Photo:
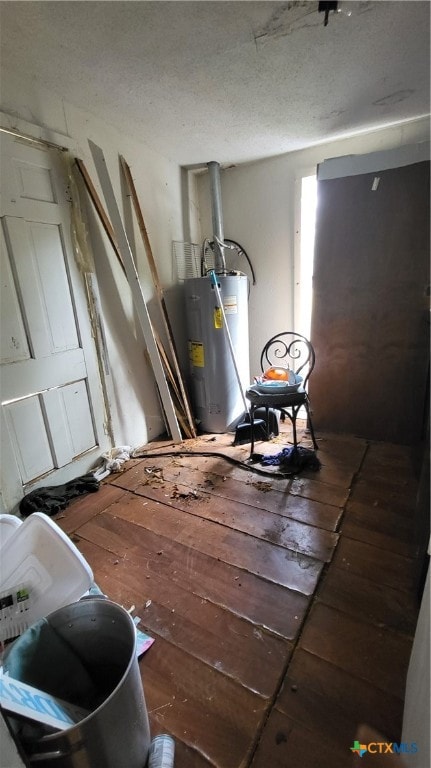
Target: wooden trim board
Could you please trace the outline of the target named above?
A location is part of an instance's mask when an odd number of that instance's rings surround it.
[[[121,165],[134,208],[138,224],[143,241],[153,281],[159,301],[163,320],[174,369],[181,394],[178,398],[185,412],[192,437],[196,437],[197,433],[189,399],[185,386],[179,364],[172,328],[167,310],[166,304],[155,261],[136,190],[129,166],[123,156],[120,156]]]
[[[139,279],[118,207],[102,149],[89,140],[89,145],[102,189],[111,223],[113,228],[132,294],[134,304],[142,330],[168,424],[172,439],[176,442],[182,442],[182,437],[177,418],[154,335],[149,314],[140,284]]]

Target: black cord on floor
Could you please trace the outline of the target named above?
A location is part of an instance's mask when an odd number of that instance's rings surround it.
[[[147,453],[143,452],[139,453],[134,450],[131,454],[131,458],[159,458],[165,456],[191,456],[214,457],[221,458],[236,466],[245,470],[251,472],[268,477],[275,478],[288,478],[298,474],[298,470],[278,472],[268,471],[257,467],[252,464],[248,464],[221,453],[215,452],[176,450],[171,451],[166,451],[158,453]],[[256,462],[260,459],[260,454],[256,455]]]

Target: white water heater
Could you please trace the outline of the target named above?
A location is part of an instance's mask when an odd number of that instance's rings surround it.
[[[186,308],[191,380],[195,415],[200,429],[205,432],[223,433],[234,428],[243,416],[247,408],[244,392],[249,383],[248,285],[248,276],[235,272],[229,273],[226,268],[221,200],[220,167],[216,161],[207,163],[209,172],[214,240],[213,247],[216,267],[204,276],[191,278],[185,281]],[[203,247],[203,262],[205,255],[205,247]]]
[[[204,432],[221,433],[234,429],[244,414],[244,392],[249,383],[248,284],[248,278],[244,275],[216,274],[218,289],[217,293],[210,277],[191,278],[185,281],[186,306],[191,380],[195,415],[200,429]],[[225,327],[227,321],[232,347],[231,349]],[[219,296],[224,307],[219,306]],[[232,350],[235,356],[236,370],[234,363]],[[242,392],[237,378],[241,380]]]

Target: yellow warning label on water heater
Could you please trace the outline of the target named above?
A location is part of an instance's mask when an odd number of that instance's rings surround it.
[[[221,329],[223,326],[223,319],[222,312],[221,308],[217,307],[215,307],[214,312],[214,327],[217,329]]]
[[[189,341],[189,355],[191,364],[195,367],[204,367],[204,347],[201,342]]]

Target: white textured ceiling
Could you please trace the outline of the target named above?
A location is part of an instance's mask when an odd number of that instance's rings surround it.
[[[214,159],[224,163],[242,162],[299,149],[323,141],[421,116],[429,112],[429,54],[430,3],[412,1],[340,2],[341,13],[331,13],[326,28],[316,2],[258,2],[238,1],[155,2],[136,0],[125,2],[62,2],[1,2],[2,65],[42,83],[67,101],[89,111],[183,165],[201,163]]]

